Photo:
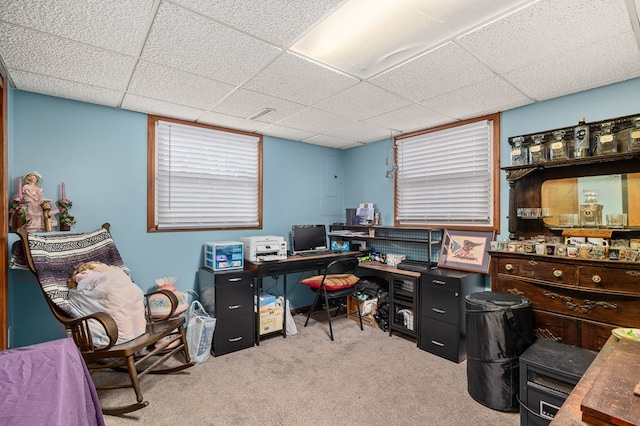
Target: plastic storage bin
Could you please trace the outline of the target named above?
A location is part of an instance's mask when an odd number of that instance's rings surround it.
[[[489,292],[472,293],[466,297],[466,323],[467,333],[466,340],[468,392],[473,399],[490,408],[502,411],[519,411],[519,405],[517,398],[519,387],[519,356],[534,342],[533,327],[533,313],[530,300],[509,293]]]

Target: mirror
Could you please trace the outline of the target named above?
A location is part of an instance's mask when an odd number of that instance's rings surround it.
[[[603,205],[602,221],[605,228],[607,224],[605,215],[612,215],[627,214],[627,228],[640,227],[640,173],[630,173],[628,174],[618,174],[549,180],[544,182],[541,187],[541,207],[549,209],[548,216],[543,219],[545,225],[551,227],[559,227],[564,220],[560,215],[577,214],[579,210],[579,205],[585,201],[584,190],[596,190],[598,202]],[[563,222],[562,226],[566,226]]]

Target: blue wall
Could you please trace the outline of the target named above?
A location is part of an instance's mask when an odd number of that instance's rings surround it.
[[[234,240],[247,235],[281,235],[288,239],[292,224],[331,223],[344,217],[342,153],[338,150],[264,136],[263,163],[263,230],[165,233],[146,233],[147,165],[147,118],[144,114],[12,90],[9,112],[10,120],[9,177],[10,197],[16,194],[18,178],[35,169],[43,176],[42,186],[45,196],[53,200],[60,199],[60,183],[65,181],[67,197],[73,201],[72,213],[77,221],[73,231],[94,230],[109,221],[114,239],[137,284],[144,290],[152,289],[158,277],[176,276],[178,290],[197,289],[196,275],[202,261],[202,246],[205,241]],[[49,324],[59,334],[63,330],[52,321],[40,320],[52,318],[41,299],[35,279],[27,272],[11,270],[9,286],[10,347],[35,343],[61,336],[52,334],[51,329],[34,325]],[[307,289],[295,285],[301,276],[288,276],[289,298],[293,307],[309,305],[312,300]],[[276,280],[266,279],[264,288],[282,287],[283,278]]]
[[[393,180],[385,179],[387,147],[389,139],[344,151],[264,136],[263,156],[263,231],[243,232],[233,231],[166,233],[146,233],[146,116],[142,114],[12,90],[9,94],[9,155],[10,197],[15,194],[17,178],[32,170],[38,170],[44,177],[42,186],[47,197],[58,200],[62,180],[66,185],[68,198],[75,202],[72,211],[78,222],[74,230],[83,231],[95,229],[106,221],[111,222],[113,236],[138,285],[146,291],[154,286],[154,278],[176,275],[179,290],[197,289],[196,274],[201,262],[203,241],[233,240],[246,235],[280,235],[289,238],[291,224],[329,223],[345,220],[345,207],[354,207],[363,202],[373,202],[381,213],[384,226],[393,224]],[[640,112],[640,78],[507,111],[501,117],[501,165],[509,165],[508,137],[572,125],[583,115],[589,122]],[[21,271],[10,271],[9,302],[10,347],[16,347],[52,339],[62,335],[62,329],[51,318],[31,274]],[[312,303],[307,290],[297,284],[301,273],[288,276],[289,298],[294,308]],[[501,236],[507,236],[508,185],[501,172]],[[282,290],[283,278],[265,280],[264,289]]]

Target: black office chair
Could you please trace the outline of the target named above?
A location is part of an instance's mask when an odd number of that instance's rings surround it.
[[[334,340],[331,320],[330,305],[329,300],[340,300],[345,299],[349,296],[354,296],[357,302],[358,316],[361,330],[363,330],[361,311],[361,301],[357,294],[359,290],[358,285],[360,279],[354,274],[358,266],[358,259],[349,257],[331,262],[327,267],[324,274],[304,279],[299,282],[309,287],[315,294],[314,301],[308,313],[304,326],[306,327],[312,312],[314,311],[322,296],[329,323],[330,339]],[[334,315],[334,319],[338,314],[340,309],[343,305],[347,311],[346,315],[350,315],[345,304],[340,303]]]

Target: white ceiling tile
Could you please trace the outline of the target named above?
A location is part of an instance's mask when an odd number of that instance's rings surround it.
[[[141,55],[143,59],[234,85],[240,84],[275,58],[280,53],[279,49],[245,34],[169,3],[162,2]]]
[[[525,67],[506,74],[505,78],[533,99],[543,100],[552,98],[626,80],[640,76],[640,51],[634,44],[634,35],[631,31],[596,44]]]
[[[402,133],[408,133],[414,131],[428,128],[451,122],[456,121],[453,117],[447,116],[418,104],[411,105],[374,118],[366,121],[367,123],[387,128],[396,130]]]
[[[32,92],[68,99],[113,107],[118,107],[124,92],[117,91],[55,78],[45,76],[26,72],[20,70],[10,69],[9,71],[15,84],[22,90]]]
[[[222,127],[250,132],[255,132],[264,127],[266,123],[234,117],[213,112],[207,112],[197,121],[199,122],[215,126]]]
[[[123,100],[121,108],[128,110],[146,113],[156,115],[188,121],[194,121],[203,115],[206,111],[199,109],[184,106],[131,94],[126,94]]]
[[[209,0],[174,0],[174,2],[237,28],[250,34],[281,47],[288,46],[296,39],[343,1],[344,0],[316,0],[312,2],[304,1],[278,0],[245,1],[229,0],[218,0],[213,2]]]
[[[133,63],[132,57],[83,44],[8,24],[0,22],[0,50],[3,60],[7,67],[29,72],[100,87],[118,90],[125,90],[129,72]]]
[[[528,104],[534,102],[528,98],[504,80],[498,77],[495,77],[488,80],[465,87],[453,92],[421,102],[425,107],[436,110],[459,119],[469,118],[475,116],[479,116],[502,111]]]
[[[421,56],[402,66],[381,75],[371,80],[372,83],[415,101],[432,98],[491,77],[495,74],[469,53],[453,42],[450,42]]]
[[[360,122],[355,124],[341,128],[337,130],[326,132],[325,135],[338,137],[364,143],[370,143],[391,137],[392,130],[365,122]]]
[[[301,142],[317,145],[330,147],[335,148],[345,149],[353,147],[363,145],[355,141],[327,135],[317,135],[310,138],[304,140]]]
[[[243,118],[247,118],[257,113],[265,108],[271,108],[275,110],[256,119],[256,120],[269,123],[273,123],[283,119],[306,108],[306,106],[274,97],[243,89],[239,89],[234,92],[217,105],[211,111]]]
[[[292,54],[286,54],[280,57],[259,74],[246,83],[245,88],[269,95],[278,97],[302,104],[311,105],[340,92],[349,87],[357,84],[358,80],[333,71]]]
[[[574,50],[630,30],[630,22],[624,0],[587,0],[577,3],[573,0],[542,0],[498,20],[492,22],[458,38],[459,43],[498,73],[504,73],[566,52]]]
[[[315,108],[361,120],[369,118],[409,105],[411,102],[397,95],[368,83],[361,83],[324,100],[314,105]]]
[[[148,62],[140,61],[137,65],[127,92],[134,94],[201,109],[209,109],[235,88],[230,85]]]
[[[299,141],[313,136],[317,133],[287,127],[276,124],[272,124],[260,130],[260,132],[266,135],[297,141]]]
[[[153,0],[106,1],[100,0],[66,0],[44,1],[9,0],[0,0],[0,20],[17,24],[29,28],[99,47],[131,55],[136,54],[137,44],[142,42],[145,32],[145,25],[153,4]]]
[[[280,121],[277,124],[288,127],[320,133],[324,133],[330,130],[354,124],[356,121],[347,117],[311,108],[309,108]]]

